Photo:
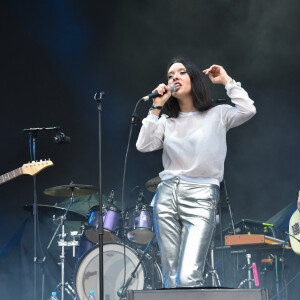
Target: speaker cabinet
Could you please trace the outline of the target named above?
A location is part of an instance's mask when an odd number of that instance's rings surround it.
[[[182,288],[178,289],[151,290],[127,290],[127,300],[198,300],[245,300],[269,300],[268,289],[216,289],[218,288],[210,289],[193,289],[195,288],[187,289]]]

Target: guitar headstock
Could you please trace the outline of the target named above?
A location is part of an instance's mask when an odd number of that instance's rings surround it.
[[[33,161],[29,163],[25,164],[21,167],[23,172],[23,174],[27,174],[33,176],[37,174],[46,168],[54,165],[52,161],[50,160],[42,160],[38,161]]]

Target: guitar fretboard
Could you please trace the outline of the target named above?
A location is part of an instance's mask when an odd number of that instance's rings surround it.
[[[23,172],[22,167],[19,168],[4,174],[1,176],[0,177],[0,184],[2,184],[19,176],[23,174]]]

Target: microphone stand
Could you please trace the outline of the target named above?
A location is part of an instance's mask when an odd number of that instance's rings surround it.
[[[224,178],[223,181],[224,188],[226,200],[227,203],[230,216],[231,225],[233,234],[235,235],[236,233],[234,223],[232,211],[230,203],[228,194],[226,185],[225,180]]]
[[[34,175],[33,178],[33,184],[34,204],[33,208],[34,224],[34,300],[38,299],[37,298],[37,260],[38,262],[37,255],[37,221],[38,223],[37,214],[37,190],[36,179],[36,175]],[[35,161],[36,157],[36,145],[37,131],[30,131],[30,135],[29,133],[30,139],[30,147],[31,161]]]
[[[124,283],[117,292],[117,294],[120,298],[124,298],[126,296],[126,292],[131,282],[136,276],[137,275],[135,275],[140,265],[149,249],[150,246],[153,242],[156,236],[155,237],[155,233],[149,242],[141,257],[140,257],[139,261],[137,265],[133,271],[130,275],[125,284]]]
[[[34,285],[33,289],[34,293],[34,300],[37,300],[37,263],[41,263],[43,265],[46,259],[46,257],[45,256],[42,260],[38,260],[37,255],[37,240],[38,218],[38,212],[37,207],[38,203],[37,196],[37,192],[36,175],[34,175],[33,178],[33,196],[34,194],[33,201],[33,209],[34,231],[33,243],[34,253],[34,275],[33,277],[34,281]],[[29,128],[21,130],[24,132],[28,132],[29,134],[29,142],[30,158],[31,162],[36,161],[36,144],[37,134],[39,131],[50,130],[60,130],[60,126],[55,126],[57,127],[52,127],[44,128],[46,127],[38,128]],[[42,298],[43,300],[44,286],[44,269],[42,265]]]
[[[99,250],[99,292],[100,300],[104,300],[104,289],[103,266],[103,234],[104,236],[103,229],[103,223],[102,200],[102,153],[101,149],[102,141],[102,126],[101,128],[102,122],[101,117],[102,107],[102,103],[101,103],[104,97],[104,92],[99,92],[101,93],[96,93],[94,96],[94,101],[95,99],[97,103],[98,113],[98,123],[99,145],[99,198],[99,215],[98,224],[99,242],[99,246],[98,244]]]

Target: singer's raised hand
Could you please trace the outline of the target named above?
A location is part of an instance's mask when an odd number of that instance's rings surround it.
[[[210,79],[213,84],[222,84],[225,86],[228,82],[229,81],[233,80],[232,79],[227,73],[223,67],[218,65],[212,65],[210,68],[203,70],[203,73],[209,76]]]

